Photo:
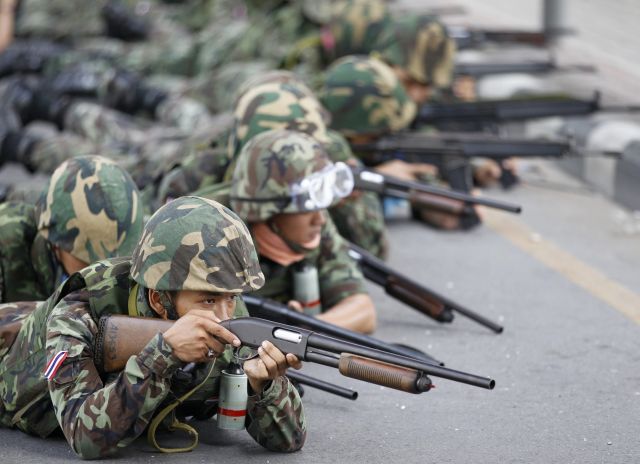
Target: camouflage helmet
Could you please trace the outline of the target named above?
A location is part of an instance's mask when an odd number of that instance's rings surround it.
[[[412,121],[416,113],[416,105],[409,97],[390,67],[378,59],[362,56],[347,56],[331,65],[326,72],[323,85],[319,93],[320,102],[332,113],[332,128],[347,136],[360,135],[380,135],[405,129]]]
[[[341,133],[335,130],[328,130],[327,133],[329,139],[329,143],[324,144],[326,150],[329,157],[334,163],[339,161],[344,162],[348,162],[355,159],[349,143]]]
[[[302,213],[327,208],[351,193],[353,182],[351,171],[344,163],[332,163],[321,143],[304,133],[286,130],[274,130],[257,135],[243,148],[237,160],[231,184],[230,199],[231,207],[247,222],[263,222],[277,214]]]
[[[407,15],[394,19],[393,24],[389,29],[390,37],[380,51],[381,57],[388,63],[405,69],[412,79],[420,83],[432,85],[439,87],[448,87],[451,83],[453,74],[455,47],[455,42],[449,38],[445,26],[432,15]]]
[[[38,231],[45,239],[85,263],[92,263],[99,260],[116,256],[129,256],[141,235],[143,224],[143,207],[140,194],[135,184],[127,172],[110,160],[99,156],[81,156],[69,160],[63,163],[54,171],[37,203]]]
[[[263,84],[275,83],[278,84],[295,86],[299,90],[310,96],[315,98],[315,94],[313,92],[299,76],[288,70],[271,70],[264,72],[255,74],[244,81],[240,86],[237,93],[239,97],[253,88]],[[325,122],[328,122],[329,115],[325,111],[325,115],[327,119]]]
[[[236,157],[244,145],[254,136],[264,131],[276,129],[286,129],[300,131],[312,136],[321,142],[327,142],[326,123],[330,115],[313,95],[309,95],[308,89],[300,88],[295,82],[267,82],[251,88],[241,95],[236,102],[233,113],[234,123],[229,140],[230,146],[229,150],[232,158]]]
[[[323,45],[329,61],[345,56],[355,54],[367,54],[374,50],[383,33],[390,27],[392,19],[384,0],[349,0],[335,2],[332,8],[331,18],[325,29],[330,34],[325,34]]]
[[[264,277],[261,271],[256,251],[248,229],[235,213],[215,201],[193,196],[185,196],[172,201],[160,208],[149,220],[145,227],[141,238],[132,255],[131,277],[143,287],[161,291],[173,291],[188,290],[209,292],[238,293],[259,289],[264,283]]]

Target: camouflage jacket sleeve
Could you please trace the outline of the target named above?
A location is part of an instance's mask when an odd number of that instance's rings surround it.
[[[66,357],[55,374],[49,381],[49,390],[56,417],[68,442],[77,454],[84,458],[102,457],[114,452],[119,447],[124,447],[134,440],[143,432],[157,407],[166,397],[170,387],[170,377],[182,363],[172,356],[170,348],[159,334],[150,341],[139,355],[129,359],[124,370],[108,383],[104,383],[93,360],[93,345],[97,327],[89,312],[88,296],[84,290],[69,295],[59,302],[52,311],[47,324],[46,344],[48,360],[53,360],[56,354],[67,352]]]
[[[36,300],[46,299],[47,295],[45,290],[39,283],[38,276],[31,258],[31,246],[37,232],[37,225],[35,219],[33,206],[22,202],[8,202],[0,205],[0,302],[6,302]]]
[[[282,452],[292,452],[301,449],[306,439],[306,421],[303,406],[298,393],[287,377],[280,377],[275,380],[259,395],[250,397],[246,422],[247,430],[257,443],[270,450]]]
[[[345,298],[355,294],[367,293],[364,283],[364,279],[356,263],[348,254],[347,244],[337,231],[332,221],[327,214],[327,222],[323,228],[317,264],[322,301],[322,305],[325,310],[331,308]]]
[[[306,421],[302,402],[297,390],[286,377],[280,377],[275,380],[259,395],[249,397],[248,412],[246,420],[246,429],[256,442],[269,450],[283,452],[292,452],[301,449],[306,439]],[[249,312],[241,299],[236,306],[234,317],[249,316]]]

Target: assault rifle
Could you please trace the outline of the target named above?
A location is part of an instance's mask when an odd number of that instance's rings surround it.
[[[423,352],[407,346],[388,343],[370,336],[346,329],[294,310],[283,304],[275,301],[250,295],[243,295],[243,300],[251,316],[291,325],[300,326],[328,335],[375,349],[403,356],[416,358],[428,363],[443,365],[443,363]]]
[[[243,345],[253,349],[258,348],[264,340],[269,341],[285,354],[292,353],[302,361],[313,362],[338,369],[344,376],[411,393],[422,393],[430,390],[433,386],[429,375],[447,379],[486,389],[493,389],[496,383],[493,379],[430,364],[420,360],[373,349],[368,347],[334,338],[308,330],[253,317],[224,320],[220,324],[238,337]],[[126,316],[111,315],[100,318],[95,349],[95,362],[104,372],[113,372],[120,369],[132,355],[138,354],[155,334],[168,330],[174,322],[155,318],[133,318]]]
[[[429,317],[441,323],[449,323],[454,320],[454,311],[465,316],[497,333],[504,331],[502,326],[454,302],[390,268],[381,260],[354,244],[350,244],[349,255],[359,263],[365,277],[384,288],[386,293],[408,305]]]
[[[406,199],[419,206],[425,206],[445,212],[459,214],[469,210],[469,205],[481,205],[513,213],[520,213],[522,209],[519,205],[470,195],[457,191],[432,186],[417,182],[407,181],[362,168],[351,168],[354,175],[355,188],[362,190],[375,192],[385,196]]]
[[[437,126],[446,123],[499,123],[554,116],[578,116],[590,114],[597,111],[618,112],[633,112],[640,111],[640,105],[631,105],[607,106],[600,104],[600,92],[595,92],[593,98],[589,100],[580,99],[559,95],[542,95],[529,98],[494,100],[488,100],[473,102],[429,103],[422,105],[419,109],[414,125],[421,125],[428,124]]]
[[[398,134],[381,138],[372,143],[358,144],[353,144],[352,148],[356,151],[364,154],[365,163],[374,165],[392,159],[402,159],[409,162],[421,162],[433,164],[444,174],[446,181],[447,166],[454,162],[461,165],[473,157],[484,157],[494,159],[501,164],[506,158],[519,157],[560,157],[572,151],[572,146],[569,142],[562,140],[507,138],[485,133],[453,133],[449,132],[435,135],[419,133]],[[518,181],[508,170],[502,169],[503,177],[499,180],[505,189]],[[450,183],[453,189],[466,191],[460,188],[460,183]]]
[[[499,160],[514,157],[560,157],[568,153],[573,149],[571,143],[565,140],[556,140],[500,137],[492,134],[480,133],[449,133],[436,134],[416,133],[400,133],[395,135],[383,137],[372,143],[355,144],[351,145],[355,152],[389,155],[409,161],[423,162],[436,164],[442,156],[460,155],[468,158],[477,157],[485,157]],[[368,155],[365,160],[375,160],[375,156]],[[379,162],[386,160],[388,158],[381,158]]]
[[[542,31],[512,30],[507,30],[470,28],[462,25],[447,25],[447,31],[450,38],[454,39],[459,50],[479,47],[489,42],[504,44],[519,44],[528,45],[536,47],[547,47],[550,43],[551,39],[555,38],[557,34],[548,34]]]
[[[475,63],[465,62],[457,62],[454,68],[454,74],[474,77],[478,78],[486,75],[514,73],[539,74],[546,74],[552,72],[596,72],[596,68],[591,65],[579,64],[560,66],[556,64],[555,60],[530,60],[532,61],[512,62]]]

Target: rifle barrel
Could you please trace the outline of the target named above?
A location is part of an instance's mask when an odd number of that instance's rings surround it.
[[[419,109],[418,122],[427,124],[447,122],[500,122],[520,120],[554,116],[573,116],[589,114],[600,109],[599,100],[583,100],[567,98],[532,98],[530,99],[492,100],[474,102],[430,103],[424,105]]]
[[[353,168],[354,176],[356,180],[356,187],[364,190],[368,190],[372,191],[393,197],[398,197],[408,199],[410,191],[429,194],[460,201],[469,204],[474,204],[481,205],[517,214],[522,212],[522,206],[500,201],[487,198],[477,197],[460,192],[437,187],[417,182],[401,180],[393,177],[380,174],[374,171],[363,169]],[[402,193],[406,191],[406,195]]]
[[[393,283],[399,287],[403,287],[412,295],[418,295],[422,293],[431,299],[435,299],[442,303],[445,307],[457,312],[467,317],[497,333],[501,333],[505,329],[500,325],[469,309],[462,306],[391,269],[384,262],[356,245],[350,243],[351,255],[354,259],[358,260],[362,266],[370,267],[373,271],[372,273],[364,273],[367,278],[370,274],[374,276],[373,281],[379,285],[385,286],[389,280],[388,277],[393,276]]]
[[[304,374],[291,369],[287,369],[286,376],[298,383],[330,393],[350,400],[356,400],[358,397],[358,392],[353,390],[342,387]]]
[[[465,372],[425,363],[419,360],[395,354],[366,347],[330,337],[318,333],[314,333],[308,336],[308,345],[311,349],[316,348],[336,353],[349,353],[384,362],[418,370],[426,374],[486,389],[493,389],[496,382],[492,379]]]
[[[531,74],[557,72],[595,72],[596,68],[590,65],[578,64],[562,66],[558,66],[552,61],[528,61],[523,62],[507,62],[485,63],[457,63],[454,69],[455,74],[478,77],[495,74],[522,73]]]

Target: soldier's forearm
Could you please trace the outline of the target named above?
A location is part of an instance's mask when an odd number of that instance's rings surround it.
[[[273,381],[271,387],[258,399],[252,399],[248,407],[247,424],[247,430],[257,443],[270,450],[281,452],[295,452],[303,447],[306,437],[306,421],[303,406],[297,390],[286,377],[280,377]]]
[[[364,333],[372,333],[376,328],[376,313],[374,305],[369,295],[362,293],[349,296],[341,301],[325,312],[316,317],[322,320],[354,331]]]

